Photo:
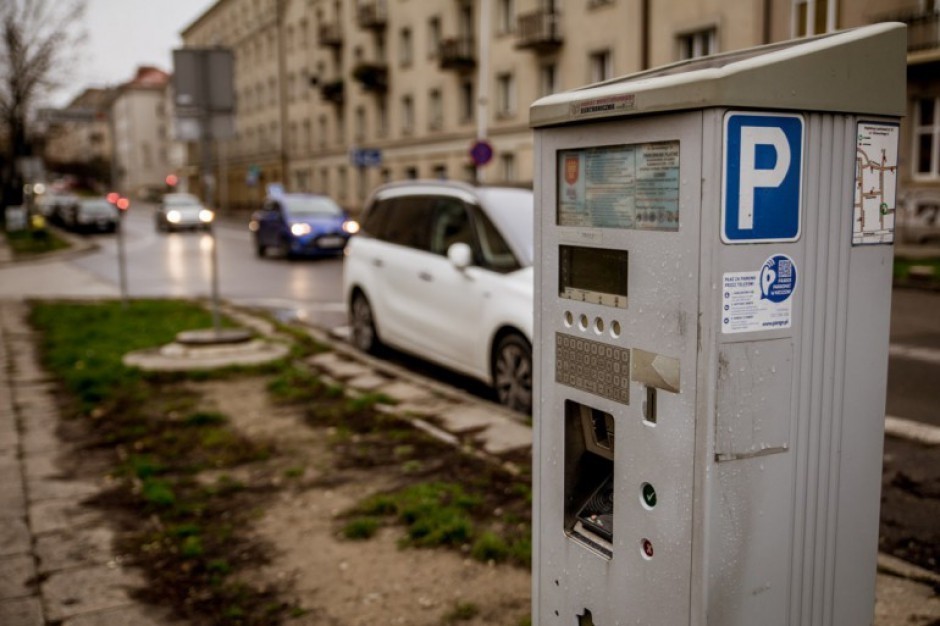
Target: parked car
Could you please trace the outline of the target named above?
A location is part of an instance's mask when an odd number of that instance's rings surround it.
[[[72,230],[83,232],[116,232],[119,217],[117,208],[104,197],[81,197],[76,203],[69,206],[65,211],[66,227]]]
[[[476,187],[448,181],[412,181],[382,186],[372,195],[364,212],[361,232],[348,242],[342,282],[355,347],[373,353],[384,343],[485,382],[493,387],[501,404],[527,414],[532,408],[533,256],[533,195],[531,190],[505,187]]]
[[[155,225],[157,230],[163,232],[186,229],[201,229],[206,230],[210,229],[215,216],[214,212],[202,204],[196,196],[186,193],[171,193],[163,196],[162,200],[155,213]]]
[[[284,257],[337,255],[342,253],[351,234],[356,232],[359,227],[336,202],[327,196],[307,193],[285,193],[266,199],[262,209],[252,215],[249,226],[253,234],[255,249],[258,256],[264,256],[269,249],[276,249]]]

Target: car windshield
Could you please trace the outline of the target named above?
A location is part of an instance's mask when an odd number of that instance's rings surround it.
[[[343,213],[341,208],[330,198],[321,196],[285,196],[280,200],[287,214],[295,218],[332,216],[341,216]]]
[[[115,209],[107,200],[88,200],[80,202],[80,209],[83,214],[93,216],[113,216]]]
[[[174,207],[198,205],[200,204],[198,198],[190,194],[170,194],[163,197],[163,204]]]
[[[484,210],[507,239],[510,245],[519,257],[519,262],[524,266],[531,266],[534,258],[534,199],[532,191],[525,189],[499,188],[481,188],[476,191],[482,201]]]

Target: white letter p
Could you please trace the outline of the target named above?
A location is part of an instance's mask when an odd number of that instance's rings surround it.
[[[791,160],[791,154],[788,141],[782,129],[775,127],[742,126],[741,131],[738,230],[752,230],[754,226],[754,193],[756,188],[769,188],[778,187],[786,176]],[[774,147],[776,154],[776,163],[772,169],[756,169],[756,149],[757,145],[768,145]]]

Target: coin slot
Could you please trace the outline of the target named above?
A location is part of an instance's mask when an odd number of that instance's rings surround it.
[[[655,387],[647,386],[645,398],[642,404],[642,408],[643,418],[646,423],[655,425],[657,422],[657,390]]]

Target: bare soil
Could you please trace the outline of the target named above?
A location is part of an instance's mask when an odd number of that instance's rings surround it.
[[[481,563],[454,550],[398,547],[404,531],[399,526],[382,527],[376,536],[362,542],[343,538],[344,513],[368,496],[397,487],[401,478],[386,465],[356,462],[332,444],[336,428],[311,425],[302,407],[273,405],[266,390],[264,378],[195,383],[191,387],[202,395],[204,407],[230,416],[233,426],[249,439],[268,441],[277,454],[263,464],[243,467],[242,472],[267,474],[277,491],[264,505],[249,533],[264,548],[267,562],[249,570],[246,582],[258,587],[279,587],[290,605],[301,607],[287,623],[345,626],[393,624],[429,626],[449,623],[518,626],[530,613],[530,575],[528,569],[508,564]],[[250,476],[234,476],[249,485],[257,481]]]

